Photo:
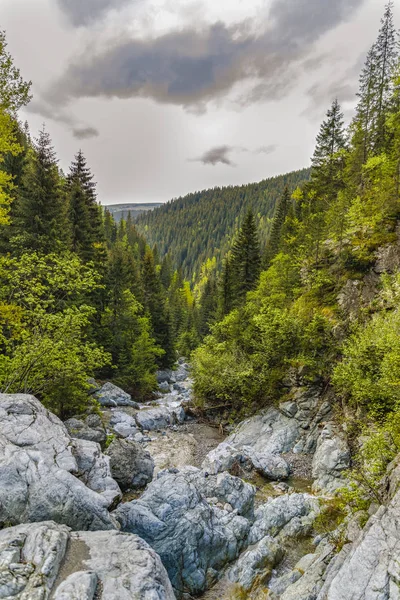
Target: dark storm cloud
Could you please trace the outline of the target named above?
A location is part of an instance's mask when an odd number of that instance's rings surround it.
[[[109,10],[121,8],[133,0],[56,0],[58,5],[72,24],[76,27],[88,25],[105,15]]]
[[[73,129],[72,130],[73,136],[77,139],[87,139],[98,136],[99,134],[98,130],[93,127],[89,126],[87,127],[77,127]]]
[[[314,43],[325,33],[346,20],[363,4],[364,0],[274,0],[271,6],[265,32],[254,34],[254,23],[244,22],[231,27],[220,22],[199,30],[191,27],[149,39],[119,39],[102,51],[93,53],[87,52],[69,65],[65,73],[48,91],[47,99],[54,104],[66,103],[72,99],[84,97],[115,97],[120,98],[149,97],[159,102],[182,105],[188,107],[198,106],[224,95],[237,83],[248,80],[253,83],[252,91],[238,100],[243,104],[248,104],[264,98],[275,98],[291,89],[301,74],[300,62],[306,59]]]
[[[235,163],[231,159],[229,155],[235,150],[235,147],[230,146],[226,145],[214,147],[207,151],[201,156],[197,158],[192,160],[196,162],[200,162],[206,165],[210,165],[215,166],[218,164],[223,164],[231,166],[235,166]]]

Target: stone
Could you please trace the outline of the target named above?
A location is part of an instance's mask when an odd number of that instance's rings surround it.
[[[280,533],[292,523],[291,530],[296,529],[295,534],[301,531],[302,519],[316,516],[320,510],[319,500],[309,494],[294,493],[272,498],[266,503],[257,508],[255,512],[255,519],[250,531],[248,543],[253,545],[266,536],[270,536],[274,537]],[[286,529],[285,535],[293,535],[293,531]]]
[[[26,524],[4,529],[0,533],[0,598],[27,600],[44,600],[50,597],[54,600],[93,600],[98,595],[107,600],[131,600],[135,598],[154,600],[176,600],[166,572],[157,554],[142,540],[136,536],[115,531],[77,532],[73,534],[68,527],[49,521],[40,523]]]
[[[101,419],[98,415],[90,415],[86,417],[76,417],[66,420],[64,424],[70,436],[74,438],[87,440],[101,444],[105,443],[107,436],[106,431]]]
[[[252,463],[255,469],[269,480],[276,481],[287,479],[290,474],[290,468],[288,464],[280,455],[270,454],[267,452],[256,452],[249,448],[244,448],[245,453]]]
[[[134,417],[124,412],[115,410],[112,413],[109,423],[109,425],[115,433],[125,438],[136,438],[134,437],[141,432],[138,426]]]
[[[243,553],[235,564],[228,572],[227,576],[228,580],[241,586],[244,591],[249,592],[253,587],[256,580],[266,579],[274,567],[283,559],[284,552],[279,542],[270,536],[265,536],[256,546],[249,549]]]
[[[163,382],[159,383],[158,387],[161,392],[166,393],[170,392],[170,386],[167,381],[161,381]]]
[[[148,542],[160,556],[166,568],[177,597],[181,598],[184,590],[193,595],[198,595],[204,591],[210,583],[209,572],[221,572],[224,566],[235,559],[245,545],[250,525],[249,520],[242,515],[251,515],[253,508],[255,489],[241,480],[224,473],[217,476],[205,476],[205,473],[193,467],[186,467],[181,470],[173,469],[162,471],[148,487],[139,499],[119,506],[113,513],[121,525],[122,530],[137,534]],[[233,512],[228,512],[208,503],[206,498],[215,497],[219,502],[232,504]]]
[[[112,476],[124,492],[130,489],[135,489],[143,487],[152,480],[154,468],[154,461],[148,452],[139,444],[131,440],[123,439],[114,439],[106,451],[107,458],[109,457]]]
[[[116,523],[108,511],[110,497],[104,488],[105,496],[90,489],[77,477],[79,470],[77,459],[74,454],[77,450],[76,444],[70,437],[64,424],[54,415],[45,409],[41,403],[33,396],[21,394],[8,395],[0,393],[0,523],[14,525],[19,523],[52,520],[69,525],[72,529],[112,529],[116,527]]]
[[[318,596],[318,600],[397,600],[399,596],[400,570],[400,490],[387,505],[382,505],[376,514],[370,518],[362,533],[355,542],[347,547],[344,553],[338,556],[332,566],[332,573]]]
[[[351,459],[350,450],[347,441],[344,436],[340,434],[335,426],[328,424],[323,430],[318,441],[316,451],[313,458],[312,469],[312,475],[314,480],[313,491],[322,491],[330,493],[334,492],[339,488],[344,486],[346,481],[343,472],[351,466]]]
[[[107,382],[101,387],[99,391],[94,394],[101,406],[106,407],[129,406],[138,409],[141,407],[137,403],[132,401],[131,395],[127,393],[123,390],[110,382]]]
[[[309,555],[302,560],[295,568],[294,573],[300,573],[301,576],[291,585],[279,596],[280,600],[315,600],[322,588],[324,582],[324,578],[327,567],[332,559],[334,554],[334,547],[329,544],[323,544],[318,549],[317,555]],[[304,574],[301,570],[305,566]]]
[[[77,461],[78,471],[78,477],[87,487],[103,496],[107,500],[109,508],[115,507],[122,498],[122,494],[117,482],[112,476],[110,468],[110,458],[102,454],[100,446],[97,443],[86,440],[76,440],[74,444],[74,455]]]
[[[286,416],[290,418],[293,418],[296,414],[298,410],[298,406],[296,402],[290,401],[286,402],[284,402],[279,404],[279,408],[282,413]]]
[[[215,449],[211,450],[202,463],[202,469],[210,474],[215,475],[218,473],[226,471],[228,472],[237,465],[241,465],[246,459],[243,452],[236,449],[233,445],[228,442],[221,442]]]
[[[172,425],[183,423],[185,419],[185,410],[180,406],[176,407],[160,406],[160,407],[149,409],[144,409],[137,413],[135,416],[136,421],[140,428],[145,431],[152,431],[166,428]]]
[[[172,376],[172,371],[170,370],[160,370],[156,372],[156,374],[157,382],[160,384],[164,382],[169,383],[167,384],[174,383]]]

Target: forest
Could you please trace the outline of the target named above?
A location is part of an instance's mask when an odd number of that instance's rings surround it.
[[[397,265],[376,279],[376,265],[380,255],[399,245],[400,127],[400,68],[398,39],[389,2],[375,43],[369,51],[361,73],[357,105],[352,121],[346,127],[340,103],[334,99],[319,130],[310,168],[242,187],[218,188],[176,199],[134,221],[129,217],[116,223],[108,210],[102,208],[97,198],[95,179],[82,152],[78,150],[66,174],[61,170],[49,135],[45,128],[33,140],[28,125],[20,122],[17,112],[30,101],[30,83],[23,80],[8,51],[4,32],[0,39],[0,207],[0,390],[4,392],[30,392],[63,418],[87,409],[89,378],[111,379],[138,399],[149,398],[156,387],[155,370],[172,367],[179,355],[192,360],[196,403],[203,408],[221,405],[228,409],[232,422],[278,400],[285,394],[285,376],[289,368],[302,368],[311,382],[317,377],[333,387],[343,406],[385,428],[395,421],[400,401],[400,278]]]

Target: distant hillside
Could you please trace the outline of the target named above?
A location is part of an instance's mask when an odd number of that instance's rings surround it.
[[[231,237],[249,206],[258,216],[261,242],[265,243],[277,200],[287,184],[292,191],[302,182],[310,178],[310,169],[304,169],[251,184],[211,189],[197,192],[172,200],[153,211],[142,214],[137,220],[137,226],[140,232],[144,234],[151,245],[157,244],[161,257],[169,252],[175,266],[180,266],[186,278],[190,278],[198,272],[203,262],[214,256],[219,259],[226,253]]]
[[[105,206],[111,213],[116,221],[119,222],[122,218],[126,218],[129,212],[133,218],[137,219],[136,218],[146,212],[151,211],[161,206],[161,203],[144,203],[140,204],[130,203],[125,204],[121,204],[111,205]]]

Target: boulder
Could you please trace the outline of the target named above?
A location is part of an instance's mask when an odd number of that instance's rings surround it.
[[[140,426],[139,427],[145,431],[152,431],[160,429],[164,429],[172,425],[183,423],[185,419],[185,412],[181,405],[177,407],[161,406],[156,408],[148,409],[144,409],[135,414],[136,423]]]
[[[107,458],[109,457],[112,476],[124,492],[130,489],[142,488],[152,480],[154,468],[154,461],[148,452],[139,444],[131,440],[123,439],[114,439],[106,451]]]
[[[275,537],[283,532],[288,536],[303,534],[304,530],[320,511],[320,506],[317,498],[309,494],[294,493],[284,495],[271,499],[266,503],[257,508],[255,512],[255,519],[250,531],[248,543],[253,544],[258,542],[266,536],[270,536]]]
[[[323,430],[319,438],[316,451],[313,458],[312,469],[312,475],[314,480],[313,491],[322,491],[331,493],[344,486],[346,481],[343,472],[351,466],[351,456],[349,447],[347,441],[332,424],[328,424]]]
[[[113,431],[124,438],[134,438],[140,431],[137,423],[134,417],[124,412],[115,410],[113,411],[110,419],[109,424]]]
[[[49,520],[67,524],[74,529],[111,529],[116,527],[116,523],[108,511],[110,500],[109,489],[103,488],[104,495],[91,490],[75,475],[79,474],[78,462],[74,452],[83,460],[82,455],[61,421],[51,413],[33,396],[21,394],[10,395],[0,394],[0,523],[14,524]],[[101,453],[97,455],[100,462]]]
[[[141,407],[137,403],[132,401],[131,396],[123,390],[110,382],[107,382],[101,387],[99,391],[94,394],[95,398],[96,398],[102,407],[108,407],[129,406],[138,409]]]
[[[123,531],[135,533],[147,541],[160,556],[167,571],[178,598],[185,592],[195,595],[202,593],[225,565],[234,560],[245,545],[250,525],[249,520],[241,515],[251,515],[253,508],[255,489],[241,480],[225,473],[218,476],[208,476],[203,472],[193,467],[186,467],[180,471],[173,469],[161,472],[139,499],[119,506],[113,514],[119,522]],[[225,510],[217,505],[229,503],[233,510]],[[206,498],[215,498],[218,504],[208,502]]]
[[[68,527],[50,521],[41,523],[25,524],[0,531],[0,598],[27,600],[42,600],[51,597],[55,600],[92,600],[99,597],[109,600],[130,600],[134,598],[147,598],[153,600],[176,600],[166,572],[157,554],[142,540],[136,536],[113,531],[80,532],[72,533]]]
[[[101,420],[100,416],[93,414],[86,417],[76,417],[66,420],[64,424],[70,436],[74,438],[86,440],[101,444],[105,443],[107,436],[105,428]]]
[[[273,568],[283,559],[284,552],[280,543],[270,536],[266,536],[255,546],[243,553],[235,564],[229,571],[227,576],[228,580],[239,585],[245,592],[249,592],[253,587],[256,580],[265,580],[268,576]]]
[[[170,392],[170,384],[166,381],[162,381],[158,386],[160,391],[164,393],[166,393]]]
[[[117,482],[112,476],[110,468],[110,457],[102,454],[100,446],[97,443],[86,440],[76,440],[74,444],[74,455],[77,461],[78,471],[78,477],[87,487],[103,496],[107,500],[109,508],[115,506],[123,496]]]
[[[317,600],[394,600],[399,598],[400,570],[400,491],[398,491],[387,506],[382,505],[376,514],[370,518],[361,535],[353,544],[344,547],[341,554],[335,559],[330,567],[332,571],[319,595]]]
[[[168,384],[173,383],[176,381],[173,377],[173,371],[169,370],[160,370],[156,372],[156,374],[157,382],[160,384],[165,382]]]

